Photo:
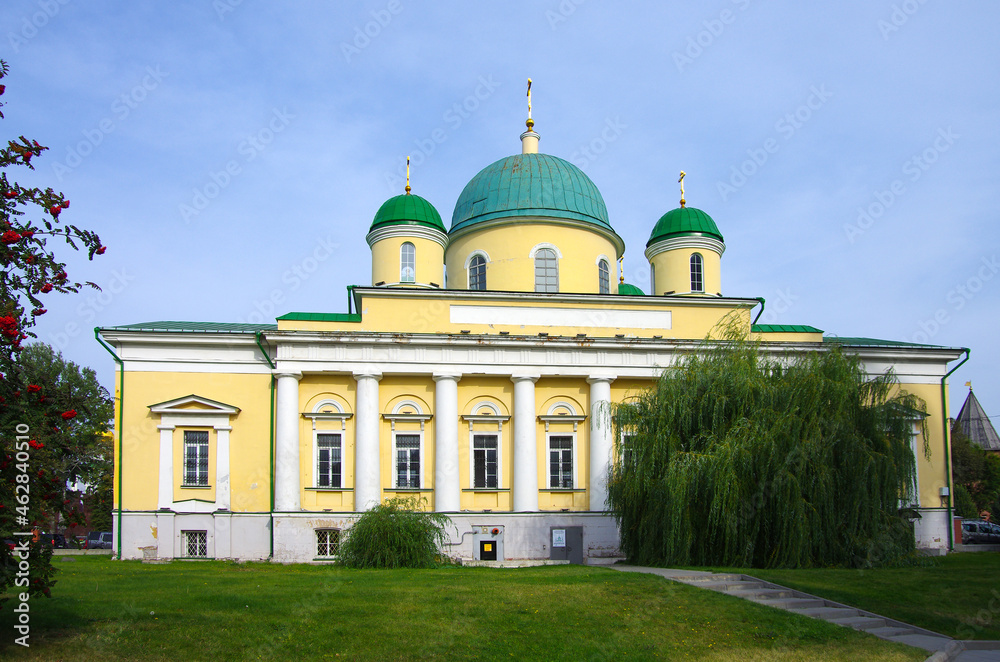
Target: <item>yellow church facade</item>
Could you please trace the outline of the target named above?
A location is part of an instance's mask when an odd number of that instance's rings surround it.
[[[372,255],[372,284],[348,287],[348,312],[289,312],[269,324],[154,322],[97,329],[99,338],[116,360],[118,385],[115,536],[118,557],[271,559],[285,563],[335,560],[337,546],[359,514],[388,498],[407,498],[449,517],[447,554],[481,562],[564,560],[599,564],[618,558],[618,532],[606,503],[606,478],[618,445],[608,407],[652,386],[660,374],[724,324],[735,323],[761,342],[762,351],[779,357],[826,349],[835,341],[860,356],[871,375],[894,369],[904,389],[924,399],[930,451],[927,455],[915,420],[914,450],[918,465],[915,533],[918,547],[946,549],[951,542],[945,379],[960,349],[855,338],[830,339],[811,326],[755,325],[765,301],[722,295],[723,235],[709,214],[682,204],[655,222],[645,252],[651,270],[650,294],[620,280],[616,267],[626,245],[613,229],[600,191],[584,173],[566,161],[540,152],[530,118],[520,152],[485,167],[462,191],[447,230],[434,206],[408,190],[381,205],[366,236]]]

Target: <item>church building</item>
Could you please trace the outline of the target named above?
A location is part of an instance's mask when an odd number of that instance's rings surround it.
[[[619,557],[617,527],[606,506],[606,476],[619,451],[607,407],[646,389],[683,354],[694,351],[722,322],[734,320],[775,356],[822,350],[837,342],[861,358],[871,375],[894,369],[904,389],[925,400],[930,453],[926,456],[915,420],[913,446],[918,464],[915,531],[918,547],[945,549],[952,544],[945,377],[964,350],[864,338],[828,337],[812,326],[755,324],[765,305],[764,299],[728,296],[721,277],[725,240],[713,217],[684,203],[650,222],[645,251],[651,273],[648,294],[617,276],[626,242],[615,231],[601,194],[588,175],[564,159],[542,153],[530,115],[519,152],[486,166],[464,186],[447,228],[435,206],[409,190],[385,202],[375,213],[367,237],[372,259],[371,283],[348,287],[347,312],[291,311],[269,324],[162,321],[98,328],[98,337],[117,362],[115,547],[119,558],[205,558],[307,562],[335,560],[339,543],[359,514],[388,498],[416,498],[423,508],[448,515],[449,556],[482,562],[561,559],[587,563],[611,562]]]

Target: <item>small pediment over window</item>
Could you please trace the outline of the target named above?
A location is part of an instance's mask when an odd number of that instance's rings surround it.
[[[224,415],[231,416],[240,413],[240,408],[193,394],[149,406],[152,413],[162,414],[209,415]]]

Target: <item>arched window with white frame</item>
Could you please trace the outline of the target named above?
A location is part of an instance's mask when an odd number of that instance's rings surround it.
[[[486,273],[486,260],[484,256],[480,254],[476,254],[470,259],[468,270],[468,286],[470,290],[478,290],[485,291],[487,288]]]
[[[555,250],[551,248],[539,248],[534,255],[535,285],[535,292],[544,292],[557,293],[559,289],[558,266],[558,257]]]
[[[599,294],[610,294],[610,270],[608,260],[600,259],[598,263]]]
[[[700,253],[692,253],[690,260],[691,292],[704,292],[703,265],[703,259]]]
[[[400,248],[400,283],[415,283],[415,245],[409,242],[404,242]]]
[[[504,422],[509,420],[509,416],[503,414],[495,404],[488,402],[479,402],[472,409],[470,414],[463,415],[463,419],[469,423],[470,447],[470,471],[472,490],[496,490],[502,488],[502,439]]]
[[[433,417],[425,412],[417,401],[407,399],[399,402],[393,407],[392,412],[383,414],[383,418],[391,423],[394,489],[420,489],[423,485],[423,443],[425,422]]]
[[[545,425],[547,464],[547,486],[549,490],[574,489],[577,483],[577,436],[578,426],[586,420],[586,415],[577,413],[577,408],[567,401],[557,401],[549,407],[546,414],[538,417]]]

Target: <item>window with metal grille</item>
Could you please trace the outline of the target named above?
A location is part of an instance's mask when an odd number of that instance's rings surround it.
[[[207,431],[184,431],[184,486],[208,486],[208,465],[209,435]]]
[[[484,257],[480,255],[476,255],[471,260],[469,266],[469,290],[486,290],[486,261]]]
[[[187,557],[207,557],[207,531],[182,531],[182,538],[184,547],[182,551],[183,555]]]
[[[498,436],[494,434],[474,434],[473,439],[473,468],[474,472],[473,483],[473,488],[494,489],[498,488],[498,449],[499,443]]]
[[[691,255],[690,261],[691,283],[691,292],[704,292],[703,273],[703,260],[701,254],[695,253]]]
[[[341,441],[341,434],[322,433],[317,435],[317,487],[323,487],[340,488],[342,472]]]
[[[610,294],[610,278],[609,265],[606,260],[600,260],[598,264],[599,272],[599,294]]]
[[[406,242],[401,245],[400,252],[400,282],[407,283],[411,283],[415,282],[415,247],[411,242]]]
[[[340,534],[340,530],[336,529],[318,529],[315,531],[317,539],[317,557],[325,557],[330,558],[338,556],[339,552]]]
[[[537,251],[534,258],[535,276],[535,292],[558,292],[558,260],[554,250],[547,248],[542,248]]]
[[[396,487],[403,488],[420,488],[420,435],[397,434],[395,438],[396,452]]]
[[[572,435],[562,436],[553,435],[549,437],[549,472],[551,488],[573,488],[573,443],[574,439]]]
[[[635,435],[631,434],[622,434],[621,441],[621,451],[620,455],[623,466],[630,466],[634,464],[635,458],[634,448],[635,440]]]

